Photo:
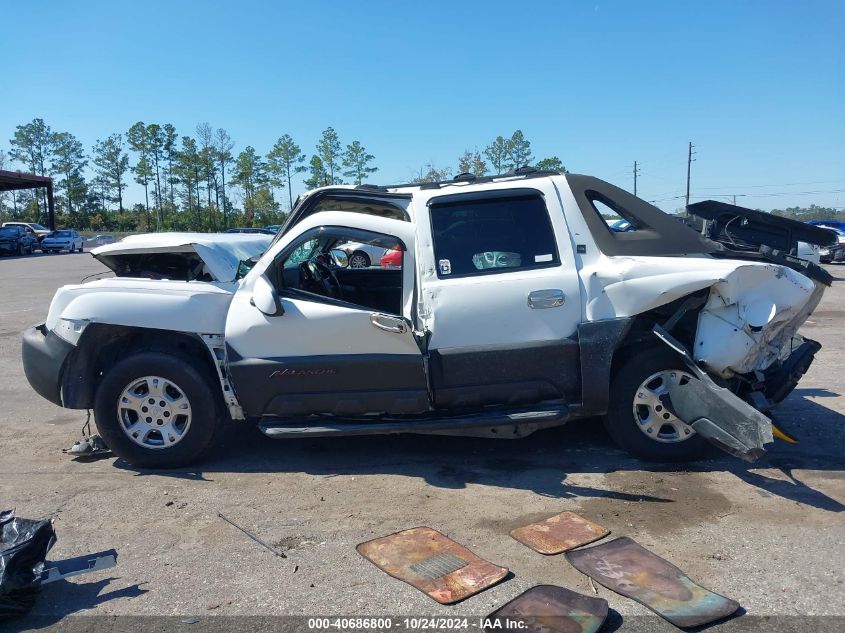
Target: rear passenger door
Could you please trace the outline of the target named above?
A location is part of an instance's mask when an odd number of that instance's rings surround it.
[[[430,374],[436,407],[449,409],[470,408],[494,404],[519,405],[554,399],[573,401],[580,399],[580,358],[576,332],[581,313],[579,285],[569,235],[556,190],[550,182],[530,187],[510,188],[505,184],[495,190],[430,197],[426,209],[417,209],[417,221],[428,228],[431,241],[428,249],[421,245],[423,261],[421,314],[429,339]]]

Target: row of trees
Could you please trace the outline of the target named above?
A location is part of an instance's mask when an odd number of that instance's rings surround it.
[[[201,122],[192,135],[180,135],[172,124],[135,122],[125,133],[116,133],[95,142],[89,153],[71,132],[55,132],[38,117],[31,122],[17,126],[8,153],[0,149],[0,169],[18,169],[54,178],[59,224],[80,229],[123,231],[178,230],[216,231],[232,226],[261,226],[283,222],[284,210],[293,207],[293,182],[300,177],[307,188],[346,183],[361,184],[378,171],[374,157],[357,139],[344,146],[332,126],[323,131],[310,160],[290,135],[282,134],[264,156],[250,145],[234,155],[235,144],[227,131]],[[489,174],[503,173],[534,162],[529,142],[519,129],[508,138],[498,136],[480,152],[467,150],[458,158],[457,169],[428,164],[412,176],[415,183],[447,179],[454,173]],[[0,218],[7,216],[45,222],[47,201],[43,190],[0,193]],[[127,209],[125,193],[131,178],[142,187],[144,199]],[[537,161],[537,168],[565,170],[559,158],[553,157]]]

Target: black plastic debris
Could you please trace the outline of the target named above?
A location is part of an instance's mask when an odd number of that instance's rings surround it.
[[[14,517],[14,511],[1,511],[0,516],[0,621],[27,613],[33,607],[41,582],[41,576],[44,569],[47,553],[56,541],[52,522],[48,520],[33,520]]]

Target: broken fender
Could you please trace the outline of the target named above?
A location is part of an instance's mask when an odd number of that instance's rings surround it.
[[[765,451],[765,445],[773,442],[772,421],[765,415],[727,389],[719,386],[702,370],[694,363],[689,353],[682,345],[659,326],[654,326],[654,333],[666,344],[681,355],[696,378],[669,386],[669,396],[674,413],[692,427],[700,435],[712,444],[732,455],[748,461],[756,461]]]

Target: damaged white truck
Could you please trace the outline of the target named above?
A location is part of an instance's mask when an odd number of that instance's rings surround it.
[[[686,223],[612,185],[592,177],[524,169],[510,175],[482,178],[462,175],[453,180],[419,185],[328,187],[302,195],[276,237],[169,234],[136,237],[91,251],[116,276],[58,289],[46,321],[24,333],[23,360],[28,381],[44,398],[69,409],[93,409],[100,436],[117,455],[139,467],[175,467],[200,458],[222,433],[226,419],[251,421],[270,438],[416,433],[514,438],[577,418],[602,417],[613,439],[630,453],[646,460],[688,460],[700,457],[709,442],[745,459],[756,459],[773,440],[772,407],[789,395],[821,346],[797,333],[832,280],[824,270],[795,256],[798,240],[825,246],[836,239],[826,230],[715,202],[691,205]],[[341,245],[352,242],[400,252],[400,266],[351,268]],[[600,213],[612,212],[631,223],[633,230],[613,232]]]

